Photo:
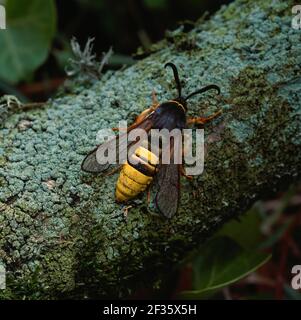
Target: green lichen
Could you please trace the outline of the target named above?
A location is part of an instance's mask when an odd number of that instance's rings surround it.
[[[279,189],[284,182],[296,180],[300,173],[301,153],[300,147],[301,123],[299,118],[301,93],[298,87],[301,61],[300,31],[290,29],[290,2],[274,1],[253,1],[239,0],[221,10],[208,21],[197,22],[195,28],[188,33],[179,30],[151,55],[130,68],[105,75],[97,82],[83,82],[79,79],[66,87],[45,108],[12,114],[3,122],[0,131],[0,222],[0,258],[8,270],[8,289],[0,293],[0,298],[33,298],[126,296],[138,286],[158,284],[160,277],[201,243],[226,221],[240,214],[265,192],[272,192]],[[148,206],[145,193],[131,203],[132,207],[125,218],[124,207],[114,202],[114,191],[118,174],[106,177],[91,175],[81,172],[80,165],[86,153],[94,147],[98,129],[115,127],[122,118],[131,121],[151,103],[151,91],[155,90],[160,101],[173,98],[176,92],[172,75],[162,67],[170,60],[179,66],[184,91],[188,93],[206,84],[214,83],[222,87],[222,96],[217,98],[209,94],[190,100],[189,115],[211,114],[218,109],[223,108],[223,115],[205,128],[206,144],[205,172],[191,181],[182,181],[181,205],[175,218],[167,220],[156,213],[152,205]]]

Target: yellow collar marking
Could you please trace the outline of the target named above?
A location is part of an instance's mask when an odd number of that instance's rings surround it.
[[[173,102],[177,104],[177,105],[183,109],[184,113],[186,113],[186,111],[183,105],[181,104],[177,101],[173,100],[169,100],[169,102]]]

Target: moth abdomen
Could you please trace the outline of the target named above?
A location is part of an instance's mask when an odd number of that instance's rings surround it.
[[[123,166],[118,179],[116,187],[116,194],[115,192],[116,201],[121,202],[125,202],[135,197],[140,193],[144,191],[151,183],[156,172],[156,167],[160,159],[153,153],[140,145],[130,157],[129,159]]]

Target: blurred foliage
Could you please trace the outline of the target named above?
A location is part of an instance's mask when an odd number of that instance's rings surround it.
[[[202,252],[194,262],[193,271],[193,281],[194,289],[190,291],[184,291],[181,295],[182,298],[196,299],[200,299],[209,297],[218,290],[243,278],[264,264],[271,256],[255,250],[246,250],[238,245],[235,241],[227,237],[218,237],[207,244],[202,251]]]
[[[181,298],[199,299],[209,297],[218,290],[243,278],[267,262],[270,257],[270,255],[259,250],[260,245],[262,242],[262,236],[260,233],[260,225],[261,221],[255,211],[252,210],[242,218],[240,222],[232,221],[224,226],[215,236],[212,240],[203,245],[196,257],[192,262],[193,268],[193,279],[192,277],[193,290],[181,292]]]
[[[225,224],[215,235],[196,250],[184,261],[172,271],[163,279],[159,289],[151,291],[139,291],[132,297],[137,298],[167,298],[220,299],[224,300],[235,299],[257,300],[274,299],[279,299],[301,300],[301,291],[292,289],[291,282],[293,276],[291,268],[295,265],[300,265],[301,257],[301,185],[294,185],[287,192],[279,193],[273,197],[258,202],[246,213],[242,215],[239,220],[232,220]]]
[[[179,0],[74,0],[65,1],[59,0],[0,0],[0,4],[6,6],[7,18],[7,29],[0,32],[0,89],[3,94],[14,94],[24,101],[27,97],[40,100],[48,97],[60,85],[66,76],[65,71],[66,66],[72,55],[70,41],[74,36],[83,48],[88,38],[95,38],[95,53],[99,56],[113,47],[114,53],[106,68],[115,68],[125,65],[132,65],[134,61],[130,55],[134,53],[139,46],[146,48],[163,37],[167,29],[175,29],[179,20],[198,19],[206,10],[213,12],[219,8],[222,3],[226,3],[232,0],[218,0],[214,2],[207,0],[198,1],[192,0],[183,1]]]
[[[38,67],[46,60],[56,29],[56,14],[55,5],[53,0],[7,0],[1,2],[6,6],[7,26],[7,30],[0,32],[0,46],[1,50],[0,59],[0,77],[10,83],[15,83],[26,78]]]
[[[191,287],[191,289],[178,289],[179,297],[184,298],[206,299],[210,298],[221,299],[284,299],[301,300],[301,295],[300,291],[292,289],[290,282],[292,278],[291,267],[301,262],[300,240],[301,224],[301,186],[292,186],[288,191],[274,199],[268,199],[257,203],[238,221],[230,221],[196,252],[183,270],[191,274],[190,278],[187,274],[184,279],[191,279],[191,285],[186,283],[184,287]]]

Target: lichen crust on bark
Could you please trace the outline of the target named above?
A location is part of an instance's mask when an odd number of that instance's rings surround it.
[[[51,100],[45,108],[10,114],[0,126],[0,261],[7,269],[7,289],[0,292],[0,298],[34,298],[126,296],[139,285],[157,285],[161,275],[184,258],[186,254],[208,238],[217,228],[230,219],[236,217],[268,192],[274,192],[298,179],[301,171],[301,124],[300,120],[301,78],[301,32],[291,28],[291,13],[292,1],[256,1],[239,0],[223,7],[207,21],[196,22],[195,28],[188,33],[181,31],[171,33],[163,46],[149,56],[129,68],[104,75],[101,80],[89,86],[78,82],[71,93],[66,92]],[[172,74],[162,67],[170,60],[179,67],[184,92],[189,92],[209,83],[218,84],[222,89],[221,97],[217,98],[209,93],[192,99],[189,104],[189,115],[208,115],[221,108],[224,114],[205,128],[206,149],[204,173],[191,182],[181,179],[181,205],[174,219],[166,220],[147,206],[145,194],[136,199],[126,218],[122,206],[114,202],[114,191],[118,174],[108,177],[91,175],[81,172],[80,165],[84,156],[96,144],[95,137],[98,129],[115,127],[121,119],[126,119],[130,122],[151,103],[151,91],[155,90],[161,102],[176,95]]]

